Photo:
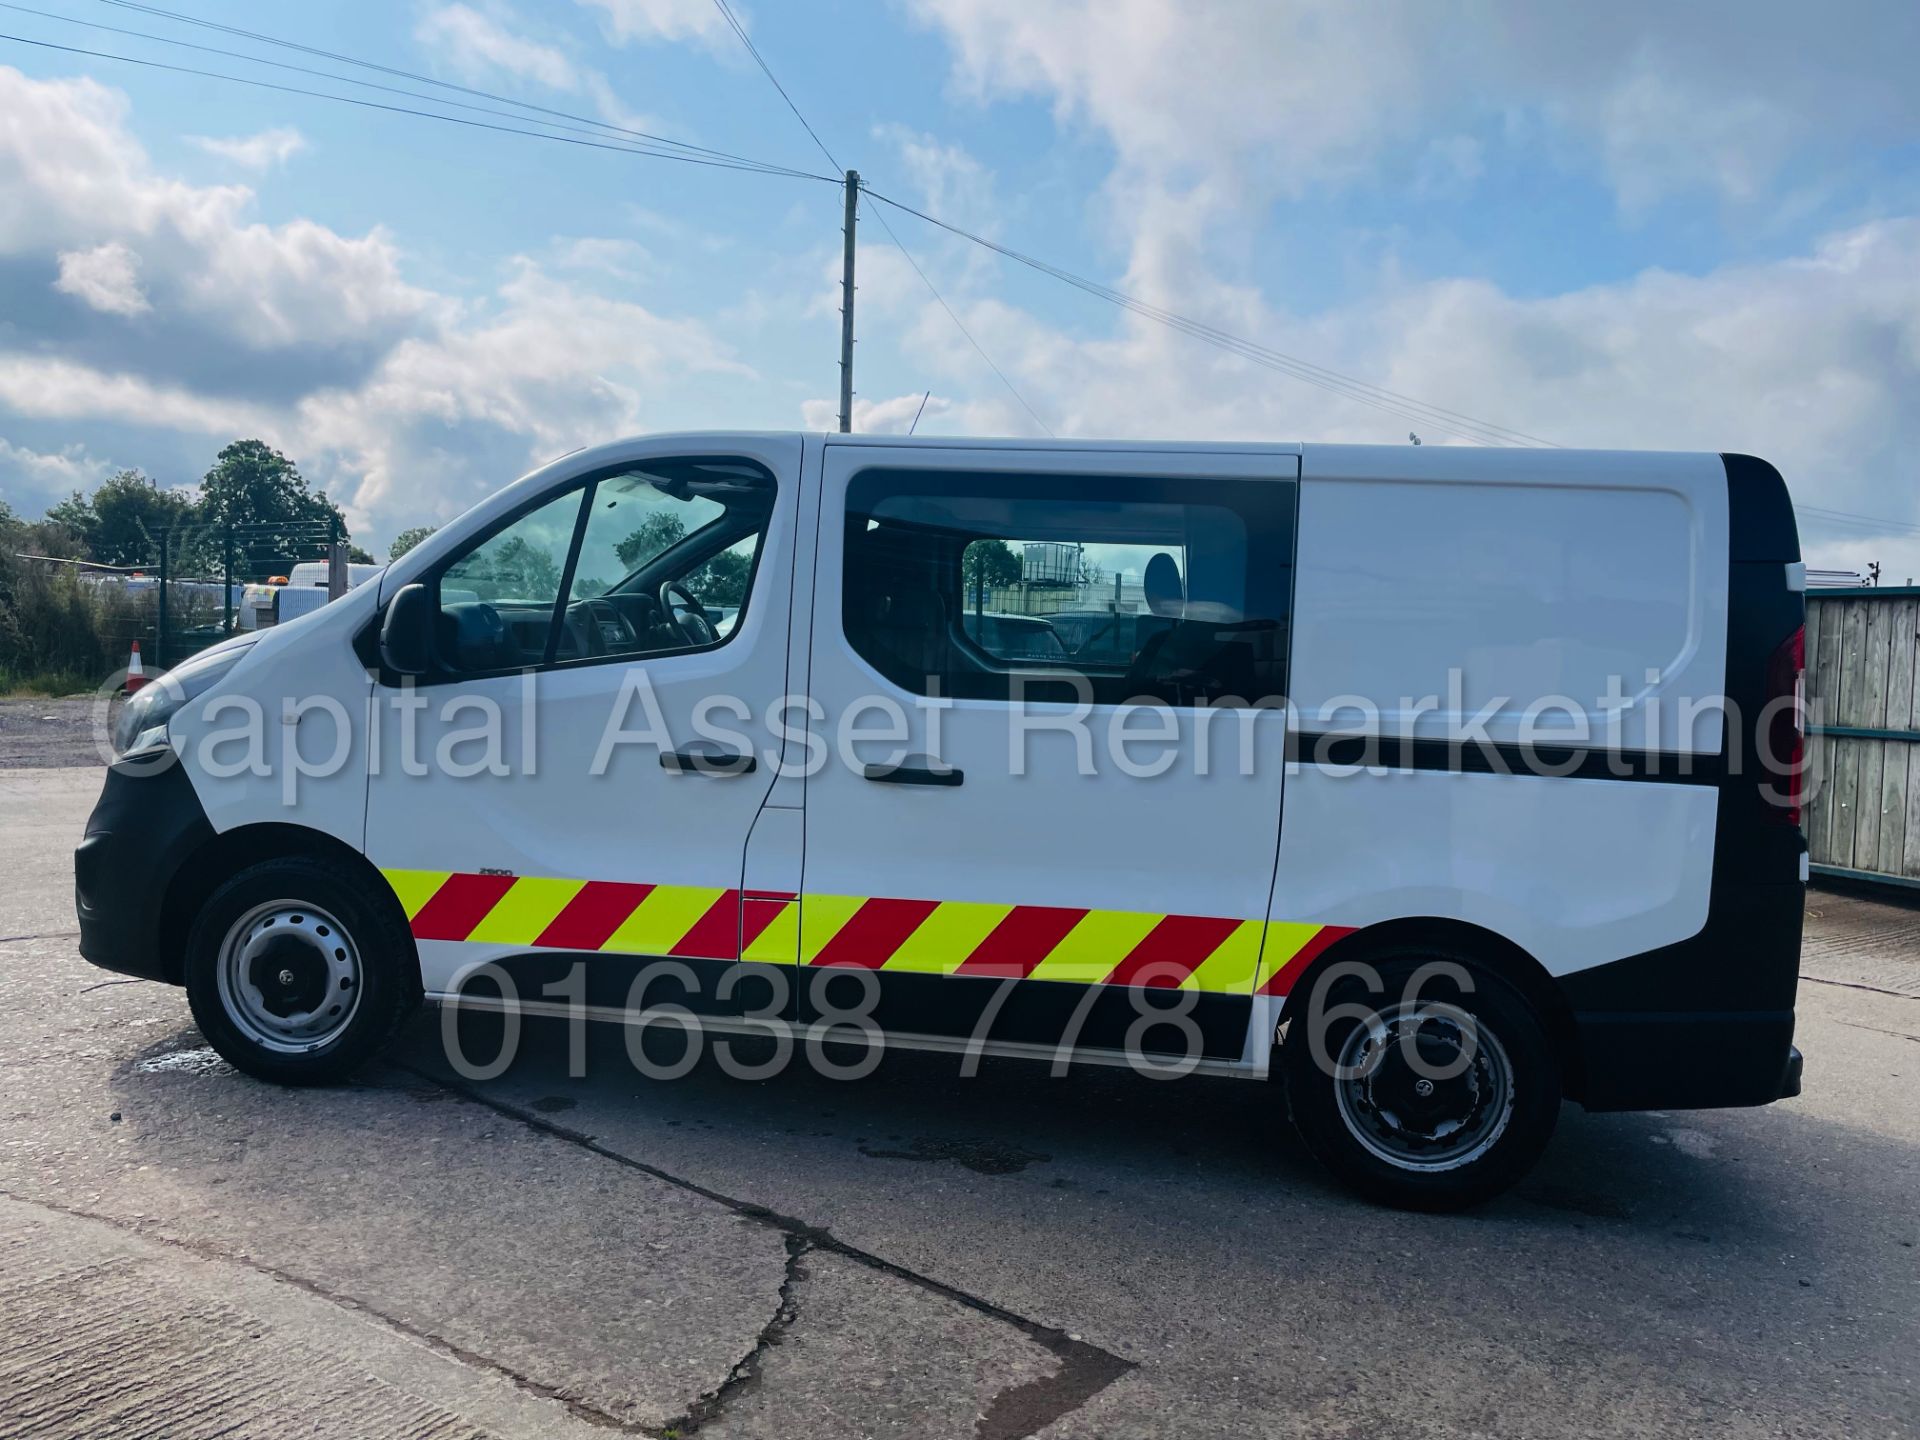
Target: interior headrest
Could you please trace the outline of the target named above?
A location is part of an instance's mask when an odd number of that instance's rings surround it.
[[[1178,618],[1183,614],[1185,606],[1184,586],[1177,565],[1172,556],[1164,552],[1156,552],[1146,564],[1143,580],[1143,589],[1149,609],[1156,615]]]

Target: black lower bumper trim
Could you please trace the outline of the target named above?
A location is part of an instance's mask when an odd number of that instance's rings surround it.
[[[162,947],[162,922],[167,892],[188,857],[213,837],[211,826],[181,766],[175,762],[150,774],[119,766],[109,767],[105,786],[74,857],[76,900],[81,956],[101,968],[145,978],[178,981],[178,967]]]
[[[1748,1012],[1576,1012],[1574,1018],[1585,1078],[1582,1102],[1591,1111],[1746,1107],[1764,1105],[1799,1092],[1801,1057],[1792,1044],[1794,1020],[1791,1010]]]
[[[1802,1079],[1804,1063],[1804,1057],[1797,1047],[1790,1046],[1788,1059],[1779,1097],[1783,1099],[1797,1097],[1802,1093]]]

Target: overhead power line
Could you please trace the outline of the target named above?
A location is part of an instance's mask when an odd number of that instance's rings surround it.
[[[471,128],[535,138],[563,144],[729,170],[832,182],[831,178],[754,162],[737,163],[668,150],[520,128],[337,94],[143,58],[66,45],[0,32],[0,40],[71,54],[116,61],[144,67],[393,113],[435,120]]]
[[[607,139],[608,134],[624,134],[652,139],[646,133],[584,119],[579,125],[558,120],[538,120],[512,110],[472,104],[402,87],[172,37],[72,17],[0,0],[0,8],[114,34],[153,42],[420,100],[429,103]],[[787,167],[755,161],[723,151],[663,139],[657,142],[773,174],[798,176],[808,174]],[[500,96],[502,105],[523,104]]]
[[[586,124],[632,138],[751,165],[761,164],[733,155],[642,131],[579,115],[397,67],[218,22],[134,0],[100,0],[103,4],[234,36],[381,73],[444,90],[465,94],[564,120]]]
[[[1057,438],[1055,433],[1035,411],[944,299],[913,255],[899,238],[883,213],[876,209],[873,215],[954,325],[1034,422],[1050,438]]]
[[[726,0],[714,0],[718,10],[812,140],[837,171],[844,169],[805,117],[775,74],[742,25]]]
[[[31,46],[500,133],[736,171],[840,183],[833,177],[741,156],[270,35],[133,0],[101,0],[104,4],[281,48],[513,107],[500,110],[236,51],[60,15],[1,0],[1,8],[393,94],[423,102],[519,122],[511,126],[159,61],[3,33],[0,39]],[[1116,306],[1230,353],[1341,397],[1457,437],[1489,444],[1554,445],[1552,441],[1408,396],[1263,345],[1155,305],[1005,245],[861,185],[876,200]],[[947,302],[882,213],[873,214],[943,311],[1040,429],[1053,434]],[[716,8],[821,153],[839,170],[839,163],[772,69],[727,0],[714,0]],[[1830,524],[1867,523],[1920,531],[1920,527],[1808,507],[1807,513]]]
[[[1896,532],[1920,535],[1920,523],[1805,505],[1794,505],[1797,512],[1831,528],[1847,529],[1881,534]]]
[[[1523,444],[1558,448],[1554,442],[1406,396],[1276,350],[1162,308],[999,243],[869,188],[867,192],[876,200],[1115,305],[1227,351],[1343,397],[1457,437],[1495,445]]]
[[[966,326],[901,239],[883,214],[876,210],[872,213],[929,293],[1001,384],[1048,438],[1056,438],[1054,433]],[[840,163],[801,111],[738,19],[727,0],[714,0],[717,9],[816,146],[836,169],[841,169]]]

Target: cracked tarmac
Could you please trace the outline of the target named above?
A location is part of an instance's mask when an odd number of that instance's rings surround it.
[[[1571,1107],[1541,1168],[1512,1195],[1468,1217],[1419,1217],[1372,1209],[1334,1189],[1291,1140],[1264,1087],[991,1064],[964,1082],[950,1058],[890,1054],[867,1081],[838,1084],[801,1069],[764,1082],[733,1081],[707,1062],[676,1083],[642,1080],[626,1062],[620,1031],[588,1030],[588,1075],[570,1079],[563,1027],[533,1027],[522,1060],[495,1081],[465,1082],[446,1065],[434,1016],[421,1017],[353,1087],[277,1091],[209,1060],[176,989],[109,983],[74,951],[68,854],[99,785],[97,770],[0,770],[0,962],[11,983],[0,1038],[0,1436],[204,1435],[475,1436],[896,1436],[1920,1434],[1914,1355],[1920,1352],[1920,1056],[1920,912],[1817,895],[1801,1007],[1808,1094],[1762,1111],[1591,1117]]]

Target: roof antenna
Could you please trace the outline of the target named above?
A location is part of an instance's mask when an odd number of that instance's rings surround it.
[[[924,410],[931,393],[929,389],[923,396],[922,401],[910,426],[908,433],[910,438],[913,434]]]
[[[1412,444],[1417,447],[1423,443],[1420,437],[1415,433],[1410,431],[1408,437]]]

